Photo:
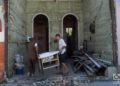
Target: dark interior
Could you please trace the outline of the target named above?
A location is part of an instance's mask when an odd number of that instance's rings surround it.
[[[67,44],[67,52],[70,57],[74,51],[77,50],[78,46],[78,26],[76,17],[72,15],[68,15],[66,17],[65,16],[63,21],[64,29],[63,27],[64,38]]]
[[[49,34],[48,31],[49,33],[48,28],[48,19],[45,15],[39,14],[41,15],[37,15],[34,19],[34,38],[38,41],[39,51],[40,53],[45,52],[49,50],[48,39]]]

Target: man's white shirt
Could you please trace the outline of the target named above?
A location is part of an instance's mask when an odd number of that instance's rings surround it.
[[[62,39],[60,39],[58,44],[59,50],[62,52],[59,53],[64,54],[66,52],[66,48],[62,49],[62,48],[67,46],[64,40]],[[61,51],[61,50],[62,50],[63,51]]]

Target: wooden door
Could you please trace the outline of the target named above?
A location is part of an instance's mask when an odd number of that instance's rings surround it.
[[[40,53],[48,51],[49,47],[48,42],[48,20],[46,16],[42,15],[39,15],[35,17],[34,22],[34,36],[35,38],[38,42],[39,51]]]

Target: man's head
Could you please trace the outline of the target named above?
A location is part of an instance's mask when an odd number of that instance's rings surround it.
[[[61,35],[60,34],[56,34],[55,36],[55,40],[58,41],[61,39]]]

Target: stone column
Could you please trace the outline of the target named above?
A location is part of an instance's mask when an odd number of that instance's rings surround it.
[[[115,4],[116,8],[116,19],[117,23],[116,21],[117,27],[116,29],[117,33],[117,38],[118,50],[118,64],[119,68],[118,66],[119,70],[120,68],[119,69],[120,65],[120,0],[115,0],[116,6]]]

